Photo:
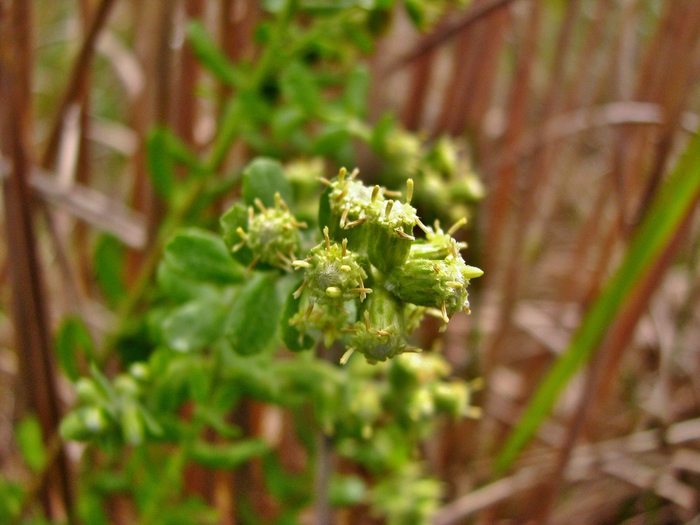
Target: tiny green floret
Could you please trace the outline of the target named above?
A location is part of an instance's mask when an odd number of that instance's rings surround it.
[[[313,302],[321,304],[331,304],[342,305],[343,302],[357,298],[363,301],[372,290],[364,285],[367,274],[360,264],[356,254],[347,249],[347,239],[340,243],[331,242],[327,226],[324,230],[325,241],[313,248],[306,259],[295,261],[291,264],[296,268],[303,268],[305,273],[304,283],[296,293],[297,298],[305,289],[309,291]]]
[[[249,266],[253,267],[258,261],[288,270],[300,247],[299,228],[306,227],[306,223],[297,221],[286,204],[276,192],[274,209],[265,207],[259,199],[255,199],[255,205],[261,213],[255,214],[255,210],[251,205],[248,209],[247,231],[239,227],[236,231],[242,241],[233,247],[234,253],[245,245],[253,252],[254,260]]]
[[[368,302],[368,307],[364,310],[362,320],[355,323],[352,334],[350,338],[348,351],[343,357],[341,363],[346,362],[352,352],[355,351],[363,354],[369,363],[373,364],[393,357],[406,351],[407,347],[404,315],[402,307],[387,291],[377,289]]]

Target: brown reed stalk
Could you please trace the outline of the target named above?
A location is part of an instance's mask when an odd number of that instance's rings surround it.
[[[474,72],[474,86],[466,103],[466,125],[475,142],[476,152],[479,158],[484,159],[490,157],[489,141],[484,136],[484,120],[488,110],[493,101],[496,89],[496,84],[499,79],[497,74],[507,35],[510,28],[511,18],[508,9],[501,9],[493,12],[486,20],[488,25],[482,34],[476,51],[480,57]]]
[[[699,49],[697,39],[700,28],[700,5],[680,2],[668,17],[673,19],[667,21],[658,28],[667,40],[657,40],[659,47],[649,47],[648,63],[654,62],[657,68],[664,68],[665,79],[669,86],[669,94],[664,97],[664,112],[673,128],[664,127],[658,148],[652,151],[652,158],[647,161],[651,169],[647,169],[637,159],[631,160],[623,176],[624,181],[637,181],[627,183],[632,201],[637,203],[636,209],[629,207],[637,217],[641,217],[646,208],[642,207],[653,196],[673,142],[676,137],[680,115],[687,103],[691,79],[697,74]],[[608,395],[618,375],[619,366],[625,349],[625,344],[619,347],[611,346],[610,352],[617,357],[611,360],[605,368],[597,401],[602,402]],[[667,91],[658,89],[656,96],[661,96]],[[646,142],[640,141],[634,145],[638,148]],[[670,27],[675,27],[677,31],[670,31]],[[608,242],[612,249],[614,241]],[[618,341],[622,342],[625,338],[619,337]],[[647,177],[646,189],[643,183]],[[647,79],[642,76],[640,83]],[[639,91],[645,90],[640,84]],[[626,236],[631,234],[627,229]]]
[[[89,185],[91,174],[91,143],[89,139],[91,123],[90,117],[92,76],[89,67],[80,80],[76,100],[80,108],[79,121],[79,138],[75,174],[75,181],[82,184]],[[74,226],[73,239],[77,260],[77,275],[82,278],[75,283],[81,288],[81,294],[88,290],[91,285],[92,267],[91,252],[88,241],[89,230],[85,222],[79,221]],[[92,2],[85,0],[81,0],[80,9],[83,31],[87,34],[90,30],[90,22],[93,18]]]
[[[527,125],[528,115],[531,100],[530,95],[532,70],[535,62],[542,14],[542,5],[538,2],[531,2],[527,26],[509,99],[509,118],[505,133],[503,150],[505,155],[512,155],[525,131]],[[505,229],[511,214],[511,202],[515,195],[515,182],[519,168],[514,164],[502,166],[498,174],[488,205],[488,229],[486,236],[492,247],[484,260],[486,276],[491,273],[490,282],[493,283],[498,277],[499,261],[508,261],[507,256],[515,256],[515,250],[508,248],[508,255],[503,253],[505,242]],[[485,361],[486,371],[496,362],[498,349],[507,333],[499,328],[506,324],[511,315],[514,304],[513,294],[516,289],[513,283],[504,278],[500,282],[499,290],[501,297],[496,331],[497,335],[487,347]],[[516,275],[511,271],[503,277]]]
[[[32,160],[30,150],[32,123],[31,77],[33,60],[32,2],[3,0],[0,4],[0,48],[6,51],[0,55],[0,120],[2,128],[2,145],[11,163],[10,173],[6,180],[3,194],[6,218],[6,233],[11,252],[8,261],[13,302],[13,320],[17,359],[28,410],[37,413],[46,444],[57,433],[60,415],[53,357],[51,329],[33,221],[33,202],[28,183]],[[52,519],[74,519],[73,512],[72,486],[68,463],[64,450],[60,448],[47,468],[39,495],[47,515]]]
[[[466,102],[470,96],[474,72],[478,59],[478,44],[484,25],[484,19],[456,35],[452,53],[452,72],[451,77],[442,95],[442,107],[435,125],[435,132],[457,134],[461,131],[459,123],[464,120],[466,113]]]
[[[432,67],[435,56],[435,52],[431,51],[419,57],[412,66],[412,74],[406,100],[402,110],[402,122],[407,129],[415,131],[419,129],[428,95],[428,90],[432,71]]]
[[[406,65],[412,62],[421,55],[439,47],[476,22],[489,14],[506,6],[515,0],[486,0],[474,6],[457,20],[449,24],[439,32],[434,33],[431,37],[424,40],[415,48],[391,62],[385,69],[383,74],[390,74],[397,70],[401,69]]]
[[[50,127],[49,138],[40,165],[47,169],[52,167],[56,159],[62,133],[63,121],[67,109],[78,100],[81,92],[84,88],[85,78],[88,73],[94,52],[97,39],[108,19],[112,9],[118,0],[102,0],[95,13],[78,55],[73,64],[67,85],[60,102],[56,114]]]

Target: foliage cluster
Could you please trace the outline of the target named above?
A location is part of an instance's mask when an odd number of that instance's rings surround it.
[[[320,497],[313,483],[326,454],[337,456],[344,466],[330,477],[327,498],[333,507],[366,506],[392,524],[427,524],[442,495],[441,484],[424,470],[418,446],[444,419],[478,415],[469,398],[474,385],[452,376],[449,363],[437,352],[419,352],[409,337],[427,312],[448,323],[449,317],[469,307],[466,285],[482,271],[466,265],[459,251],[467,246],[451,237],[484,191],[469,165],[465,146],[445,136],[429,144],[387,116],[374,125],[365,120],[369,73],[362,61],[390,20],[394,2],[267,2],[268,15],[255,32],[263,53],[255,63],[230,63],[213,43],[201,22],[191,22],[187,36],[199,59],[216,80],[232,90],[211,148],[204,156],[193,151],[165,126],[152,130],[147,145],[152,182],[167,211],[158,235],[163,257],[130,288],[121,282],[120,248],[107,239],[98,246],[98,279],[107,298],[121,315],[120,332],[101,349],[94,348],[86,327],[75,317],[64,322],[57,344],[60,363],[75,387],[76,407],[62,420],[61,437],[88,442],[82,453],[78,514],[85,524],[109,523],[105,502],[118,495],[133,501],[140,523],[216,523],[216,511],[183,490],[192,464],[214,470],[244,469],[254,460],[263,468],[265,489],[277,505],[276,524],[298,523],[302,512]],[[275,450],[276,443],[259,435],[241,415],[256,401],[282,408],[309,460],[292,473]],[[406,197],[380,186],[366,186],[343,168],[335,179],[325,179],[333,166],[354,165],[357,143],[364,143],[383,163],[378,182],[394,188],[407,185]],[[449,3],[405,1],[404,6],[417,26],[424,27]],[[18,485],[4,487],[0,514],[18,520],[24,495]],[[27,461],[42,469],[40,430],[27,419],[30,428],[19,441],[28,445]],[[227,157],[234,142],[244,143],[255,158],[242,169],[226,173]],[[211,205],[233,193],[241,197],[221,219],[222,235],[217,234]],[[236,502],[240,523],[261,523],[251,494]],[[411,202],[435,220],[434,227],[424,226]],[[126,371],[115,375],[105,372],[117,356]],[[439,220],[457,222],[447,233],[440,228]],[[424,238],[415,239],[416,225]]]

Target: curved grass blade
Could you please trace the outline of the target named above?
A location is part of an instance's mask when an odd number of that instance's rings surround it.
[[[560,392],[579,368],[588,360],[601,343],[607,332],[625,304],[634,294],[636,283],[641,281],[654,267],[654,262],[660,257],[700,198],[700,134],[696,134],[691,140],[673,172],[664,183],[632,240],[622,263],[585,316],[566,351],[553,366],[533,396],[520,421],[511,433],[495,462],[494,469],[497,474],[502,474],[509,468],[533,435],[554,404]]]

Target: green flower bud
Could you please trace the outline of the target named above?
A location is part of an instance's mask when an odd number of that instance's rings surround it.
[[[447,177],[452,177],[456,174],[458,167],[458,149],[453,139],[447,136],[443,135],[436,140],[427,156],[425,160],[435,169]]]
[[[393,387],[397,389],[401,389],[431,382],[436,381],[449,375],[451,371],[451,367],[441,354],[433,352],[427,353],[405,353],[392,360],[388,374],[388,378]]]
[[[411,420],[415,422],[424,419],[432,417],[435,412],[435,405],[432,394],[429,388],[425,387],[421,387],[412,392],[406,406],[406,413]]]
[[[93,380],[85,377],[80,377],[75,385],[76,393],[78,399],[82,404],[89,405],[100,404],[106,401],[106,397],[103,393],[97,386]]]
[[[451,235],[468,222],[465,217],[457,221],[446,233],[441,230],[439,221],[435,221],[434,229],[419,224],[425,232],[425,240],[419,240],[412,244],[410,252],[410,257],[414,259],[426,259],[441,260],[451,255],[458,259],[460,250],[466,248],[466,243],[457,242]]]
[[[370,231],[371,241],[368,247],[368,256],[373,265],[383,272],[388,273],[405,262],[409,255],[412,243],[415,239],[412,234],[413,228],[418,222],[416,211],[409,203],[404,204],[390,199],[385,206],[383,212],[371,218],[370,223]]]
[[[344,302],[358,298],[363,301],[368,293],[373,291],[369,288],[365,287],[364,280],[367,279],[367,274],[360,264],[358,256],[347,249],[347,240],[343,239],[341,244],[331,242],[328,228],[324,228],[325,241],[311,250],[309,255],[305,260],[295,261],[291,264],[296,268],[304,268],[305,274],[305,281],[295,293],[296,298],[307,288],[313,301],[319,304],[333,304],[341,307]]]
[[[348,319],[354,312],[354,307],[352,302],[347,305],[352,308],[353,313],[340,304],[319,304],[312,298],[310,294],[305,292],[301,288],[296,292],[302,292],[300,298],[298,312],[289,318],[289,324],[294,326],[300,334],[306,334],[316,330],[323,333],[325,347],[330,347],[334,341],[341,338],[346,327]]]
[[[321,179],[330,189],[327,193],[330,207],[329,230],[330,237],[338,242],[347,239],[350,248],[357,251],[364,247],[367,239],[367,229],[360,226],[369,218],[379,214],[380,207],[384,199],[381,189],[377,186],[373,188],[367,187],[361,181],[355,180],[359,171],[355,170],[347,177],[346,170],[342,167],[337,178],[332,181]]]
[[[395,269],[390,276],[385,285],[388,290],[404,301],[423,306],[439,309],[441,316],[446,323],[450,316],[461,310],[469,311],[467,286],[470,279],[482,275],[482,271],[477,268],[467,266],[461,258],[450,255],[444,261],[439,261],[424,259],[410,259],[403,265]]]
[[[296,221],[278,192],[275,196],[275,208],[266,208],[258,198],[254,202],[260,213],[256,215],[253,206],[248,208],[247,230],[241,227],[237,227],[236,234],[242,240],[231,249],[235,252],[245,246],[250,249],[254,257],[251,267],[260,262],[288,270],[291,263],[296,258],[294,254],[300,249],[299,228],[308,226],[304,223]]]
[[[435,405],[438,410],[447,414],[456,419],[466,415],[469,404],[470,393],[467,385],[461,381],[448,382],[450,383],[442,382],[432,384],[432,392]]]
[[[114,381],[114,387],[116,392],[123,396],[134,398],[138,396],[140,392],[139,386],[135,379],[129,375],[121,374]]]
[[[356,388],[350,393],[350,398],[348,404],[349,411],[357,417],[360,422],[362,435],[365,439],[369,439],[372,434],[372,424],[378,419],[382,412],[381,397],[379,392],[375,384],[367,382],[355,384]]]
[[[144,382],[150,380],[151,374],[150,367],[146,363],[139,362],[132,364],[129,368],[129,372],[132,377],[139,381]]]
[[[448,414],[455,418],[465,417],[476,418],[480,418],[482,413],[481,408],[471,405],[471,398],[472,392],[479,390],[483,387],[483,381],[480,377],[467,383],[460,380],[456,380],[448,383],[443,382],[433,384],[432,389],[435,405],[439,410]]]
[[[397,127],[392,132],[387,134],[381,148],[383,157],[390,163],[393,170],[405,177],[412,176],[418,170],[423,152],[422,142],[418,136],[402,129]]]
[[[104,409],[91,406],[76,409],[66,415],[60,425],[60,433],[63,439],[83,441],[94,437],[101,434],[108,428],[109,422],[109,418]]]
[[[341,360],[341,363],[345,363],[354,350],[365,355],[368,362],[373,364],[387,359],[404,352],[407,346],[405,339],[405,324],[403,308],[390,294],[385,291],[377,289],[366,302],[367,306],[363,313],[363,320],[355,323],[348,350]]]

